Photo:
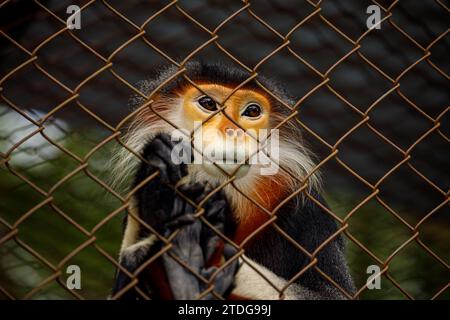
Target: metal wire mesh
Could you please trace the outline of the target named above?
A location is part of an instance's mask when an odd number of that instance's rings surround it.
[[[424,226],[439,213],[442,223],[448,224],[448,142],[448,64],[444,63],[449,43],[449,6],[438,0],[415,6],[417,12],[425,9],[431,19],[421,23],[425,31],[398,17],[406,17],[401,1],[368,1],[363,4],[351,4],[359,14],[358,22],[344,4],[330,1],[305,1],[301,3],[212,2],[185,3],[177,0],[162,4],[137,1],[85,1],[81,3],[82,30],[69,30],[66,25],[66,1],[33,1],[26,3],[6,0],[0,6],[0,10],[4,15],[0,36],[3,47],[0,80],[0,101],[4,106],[2,113],[18,123],[17,127],[1,132],[1,139],[9,142],[0,146],[2,169],[34,194],[30,201],[34,205],[22,211],[2,206],[0,249],[13,245],[26,253],[19,259],[24,266],[38,265],[47,272],[21,293],[15,292],[13,280],[2,277],[0,292],[7,298],[34,298],[48,287],[56,285],[78,299],[86,298],[75,290],[68,289],[64,280],[64,267],[85,250],[92,250],[112,267],[120,268],[115,255],[119,238],[105,250],[100,234],[112,224],[117,225],[117,218],[131,206],[130,200],[136,188],[124,194],[109,185],[96,158],[107,151],[110,144],[117,144],[139,157],[138,153],[125,144],[122,137],[127,124],[137,111],[124,108],[128,95],[135,92],[149,101],[138,109],[151,107],[153,93],[147,96],[136,87],[136,81],[145,78],[159,62],[176,65],[180,70],[158,87],[162,87],[176,77],[184,77],[195,85],[184,73],[186,62],[204,55],[227,59],[250,74],[248,81],[255,80],[268,95],[275,96],[257,80],[261,71],[275,73],[299,98],[293,106],[283,103],[291,114],[279,126],[291,121],[301,127],[320,156],[314,171],[323,170],[330,186],[341,184],[348,176],[359,195],[349,209],[342,213],[326,209],[338,224],[340,229],[314,252],[308,252],[276,225],[276,215],[249,197],[252,203],[271,216],[267,223],[250,235],[249,240],[268,225],[272,225],[312,261],[278,290],[281,299],[288,286],[311,267],[349,298],[358,298],[367,291],[367,283],[359,285],[356,295],[350,295],[316,265],[318,252],[340,233],[381,268],[382,276],[408,299],[416,298],[389,273],[392,261],[413,243],[443,270],[444,277],[429,298],[441,298],[449,287],[449,266],[438,239],[424,241]],[[375,203],[408,233],[385,257],[378,254],[351,231],[352,220],[368,203]],[[24,225],[44,208],[73,227],[79,235],[77,245],[67,250],[61,258],[50,258],[20,236],[25,233],[46,234],[46,225],[30,229]],[[110,195],[110,204],[98,221],[86,223],[85,217],[73,215],[71,204],[94,201],[81,190],[71,190],[69,203],[60,203],[60,194],[73,179],[80,176]],[[365,7],[377,4],[383,12],[380,30],[365,28]],[[406,210],[419,212],[417,222],[406,218],[391,200],[393,194],[411,205]],[[166,246],[138,270],[127,290],[136,286],[138,273],[172,247],[169,239],[162,239]],[[378,154],[369,154],[368,158],[358,158],[352,148],[359,149],[360,154],[372,146],[369,136],[383,146]],[[42,177],[30,175],[34,167],[51,165],[56,175]],[[3,197],[14,198],[17,186],[1,184]],[[54,162],[53,152],[42,153],[43,145],[57,150],[59,158],[67,158],[68,163]],[[74,128],[96,127],[96,137]],[[304,187],[294,194],[303,193],[318,205],[322,206]],[[396,45],[377,40],[388,32]],[[409,179],[416,179],[412,186],[418,194],[402,190],[410,184]],[[426,165],[421,159],[431,157],[431,153],[440,156]],[[74,151],[74,144],[85,144],[84,152]],[[27,147],[27,143],[38,137],[40,144]],[[214,286],[210,283],[203,296],[214,291]],[[404,125],[412,113],[415,120]],[[232,176],[221,188],[234,182]],[[172,255],[181,264],[190,269],[182,260]],[[254,39],[247,42],[247,31]],[[5,249],[3,257],[12,252]]]

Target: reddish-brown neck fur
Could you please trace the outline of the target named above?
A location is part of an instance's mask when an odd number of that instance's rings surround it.
[[[271,216],[269,215],[268,211],[271,212],[287,195],[284,180],[282,177],[268,177],[266,179],[259,181],[256,185],[252,195],[249,196],[259,205],[254,204],[253,202],[249,201],[245,208],[240,208],[241,210],[245,210],[245,212],[240,212],[241,220],[238,224],[234,238],[235,244],[240,244],[256,230],[269,220]],[[261,208],[265,208],[267,211],[266,211]]]

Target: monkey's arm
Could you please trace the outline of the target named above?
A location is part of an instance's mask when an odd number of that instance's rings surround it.
[[[168,237],[175,229],[180,229],[172,244],[172,253],[177,255],[195,270],[206,277],[214,270],[205,267],[205,263],[213,250],[216,246],[218,239],[217,235],[208,232],[193,218],[194,208],[178,195],[168,184],[175,185],[187,172],[186,164],[176,164],[172,161],[171,154],[174,144],[167,135],[158,135],[146,145],[143,154],[148,163],[142,163],[137,171],[134,186],[140,185],[150,175],[159,170],[159,177],[148,182],[138,189],[135,195],[139,217],[158,232],[162,237]],[[203,285],[193,276],[166,254],[163,254],[163,263],[158,260],[152,263],[149,273],[153,273],[153,277],[139,277],[139,288],[155,298],[168,298],[167,294],[163,297],[155,288],[167,281],[166,286],[172,291],[170,297],[183,298],[201,293]],[[122,249],[119,262],[122,267],[132,274],[144,263],[161,250],[163,243],[146,228],[139,226],[134,232],[134,238],[140,240]],[[213,201],[214,197],[205,203],[205,216],[219,221],[218,228],[223,231],[223,222],[220,222],[225,209],[224,202]],[[220,288],[219,292],[223,293],[233,284],[233,278],[229,275],[235,273],[236,261],[215,278],[214,283]],[[179,190],[190,199],[197,199],[204,191],[204,187],[200,184],[182,185]],[[119,269],[113,291],[113,296],[131,284],[131,278],[124,272]],[[130,289],[121,295],[121,299],[135,299],[139,297],[135,289]],[[155,267],[159,269],[158,275],[164,277],[159,279],[150,279],[158,277],[156,273],[152,271]],[[228,247],[226,253],[231,252]]]

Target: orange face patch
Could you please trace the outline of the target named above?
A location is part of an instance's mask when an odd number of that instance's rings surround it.
[[[187,88],[179,95],[183,97],[183,106],[184,120],[189,122],[185,124],[190,128],[195,121],[200,122],[204,122],[211,116],[213,117],[203,124],[203,129],[206,131],[213,128],[221,131],[224,135],[227,129],[236,129],[240,127],[244,130],[255,130],[256,132],[260,129],[268,129],[271,109],[269,101],[265,96],[253,90],[247,89],[240,89],[231,94],[234,88],[216,84],[199,84],[200,90],[192,86]],[[225,107],[222,111],[212,116],[217,110],[208,110],[202,107],[201,99],[205,97],[211,97],[217,108]],[[258,116],[246,116],[246,114],[254,115],[248,112],[249,105],[256,109],[255,105],[259,107],[260,112]],[[227,116],[235,122],[230,121]]]

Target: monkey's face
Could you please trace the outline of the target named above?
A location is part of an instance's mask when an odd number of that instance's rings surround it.
[[[269,100],[263,95],[253,90],[247,89],[239,89],[235,91],[231,87],[215,84],[200,84],[198,89],[192,86],[188,87],[180,95],[182,99],[182,111],[183,127],[194,134],[194,147],[203,150],[202,165],[206,172],[214,176],[220,176],[224,174],[217,166],[221,167],[225,172],[238,178],[246,175],[250,169],[249,159],[257,153],[259,143],[255,138],[259,137],[261,130],[269,130],[271,107]]]
[[[294,190],[298,190],[303,178],[307,178],[310,186],[318,185],[315,166],[307,149],[303,143],[301,128],[296,122],[296,109],[289,107],[296,105],[296,100],[287,93],[282,86],[261,76],[258,80],[271,94],[266,94],[258,83],[246,82],[248,75],[231,66],[215,65],[205,65],[194,62],[185,64],[187,75],[199,88],[182,79],[168,83],[163,89],[156,90],[178,71],[178,67],[169,67],[160,73],[158,78],[142,82],[140,91],[150,96],[150,101],[140,94],[134,96],[131,100],[133,107],[138,108],[125,138],[127,148],[121,148],[117,154],[115,180],[122,181],[135,170],[140,161],[135,153],[142,153],[149,140],[159,133],[171,134],[174,142],[193,136],[194,164],[188,164],[189,174],[185,178],[194,181],[223,182],[229,176],[237,177],[235,183],[227,184],[224,189],[237,201],[236,208],[246,202],[247,197],[241,197],[242,190],[251,190],[253,196],[266,198],[267,191],[274,195],[274,184]],[[177,144],[173,149],[176,161],[180,160],[179,150],[185,163],[192,159],[184,150],[193,151],[184,144]],[[252,156],[257,153],[256,163],[252,161]],[[202,162],[197,162],[198,156]],[[239,192],[234,189],[241,188]]]

